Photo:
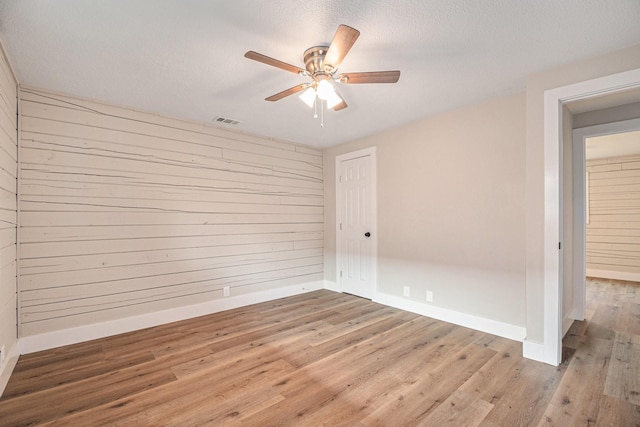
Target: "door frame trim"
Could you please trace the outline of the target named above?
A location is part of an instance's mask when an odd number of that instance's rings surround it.
[[[640,68],[623,72],[544,91],[544,199],[543,296],[544,333],[542,346],[533,354],[532,350],[534,346],[525,346],[525,357],[530,357],[557,366],[562,362],[562,280],[560,274],[562,252],[557,244],[562,241],[560,216],[562,211],[561,193],[562,155],[562,112],[563,104],[578,100],[593,98],[603,95],[634,89],[640,87]]]
[[[336,244],[335,263],[335,276],[339,292],[344,292],[340,275],[340,269],[342,257],[342,246],[339,238],[340,232],[340,214],[342,206],[340,195],[340,164],[344,161],[370,156],[371,161],[370,178],[371,190],[371,204],[372,208],[371,212],[372,230],[371,244],[372,270],[372,280],[371,299],[375,296],[377,289],[377,248],[378,244],[377,221],[377,165],[376,146],[370,147],[338,155],[335,158],[335,201],[336,205],[335,216],[335,240]]]
[[[584,320],[586,308],[586,226],[587,220],[586,197],[588,181],[586,174],[586,162],[585,158],[586,150],[585,143],[587,138],[621,133],[632,132],[640,130],[640,118],[619,121],[573,129],[573,199],[574,203],[573,234],[573,292],[574,298],[572,311],[570,315],[573,320]]]

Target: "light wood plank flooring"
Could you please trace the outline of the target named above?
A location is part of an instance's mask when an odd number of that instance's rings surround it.
[[[43,425],[88,426],[111,425],[134,426],[236,426],[318,426],[539,426],[640,426],[640,286],[635,284],[591,279],[588,288],[590,303],[587,321],[575,323],[565,339],[566,362],[557,368],[522,358],[519,343],[394,309],[352,296],[320,291],[21,357],[0,402],[0,426]]]

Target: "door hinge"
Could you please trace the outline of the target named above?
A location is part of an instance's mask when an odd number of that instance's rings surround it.
[[[342,176],[339,176],[339,183],[342,183]]]
[[[561,249],[561,242],[560,241],[558,246],[560,251]]]
[[[340,271],[340,278],[344,277],[343,276],[343,273],[341,269]]]
[[[342,223],[339,224],[339,229],[342,230]]]

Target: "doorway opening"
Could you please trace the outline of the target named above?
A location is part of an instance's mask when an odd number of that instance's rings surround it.
[[[571,319],[581,320],[585,319],[586,302],[586,276],[640,282],[640,229],[636,228],[633,218],[636,213],[640,216],[640,186],[640,118],[575,129],[573,133],[573,198],[574,202],[573,235],[573,295]]]

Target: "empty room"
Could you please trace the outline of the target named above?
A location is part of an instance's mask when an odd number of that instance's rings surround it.
[[[0,0],[0,426],[575,426],[640,426],[640,95],[640,3],[636,0],[375,1],[353,0],[320,2],[176,0]]]

